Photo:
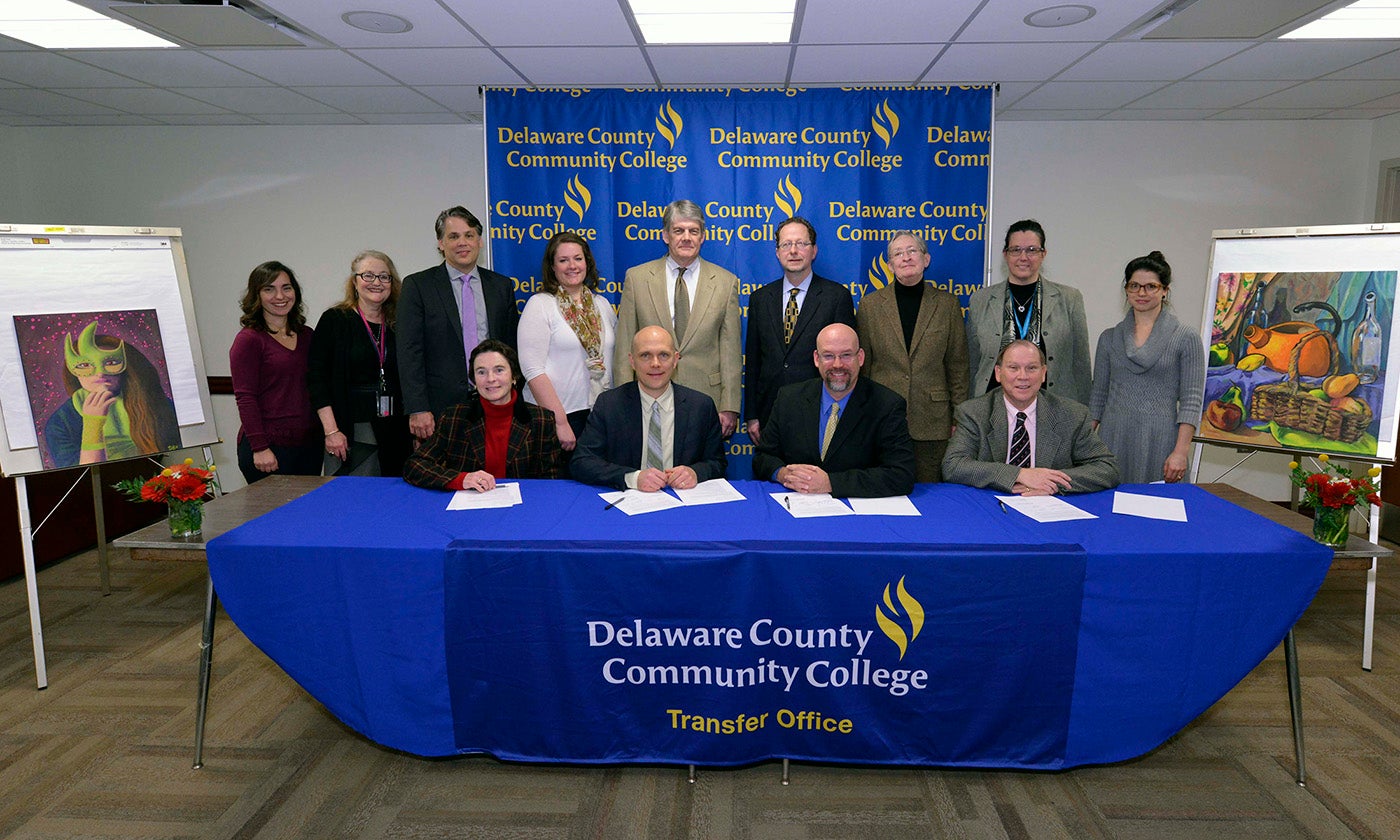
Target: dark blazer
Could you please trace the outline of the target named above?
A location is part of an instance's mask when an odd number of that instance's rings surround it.
[[[813,361],[817,333],[831,323],[844,323],[854,328],[857,324],[850,291],[836,282],[814,275],[800,309],[790,344],[784,344],[783,321],[789,286],[783,278],[765,285],[751,294],[749,301],[745,355],[745,418],[760,421],[760,430],[768,421],[778,390],[788,384],[819,377]]]
[[[400,476],[411,446],[398,378],[395,333],[392,328],[385,331],[385,379],[394,404],[395,415],[383,418],[377,417],[378,354],[356,310],[333,307],[324,312],[316,326],[315,339],[311,348],[307,380],[313,409],[329,406],[332,410],[337,428],[344,432],[353,445],[353,423],[371,422],[378,445],[382,476]]]
[[[834,497],[881,497],[908,494],[915,485],[915,458],[907,424],[904,398],[864,377],[859,377],[836,429],[825,459],[820,458],[819,417],[823,384],[819,379],[788,385],[779,391],[769,422],[761,429],[761,442],[756,448],[752,466],[756,478],[769,479],[777,469],[790,464],[811,464],[828,472]]]
[[[585,483],[626,489],[625,475],[641,468],[642,447],[641,404],[639,386],[634,380],[602,393],[597,399],[570,462],[572,478]],[[699,482],[725,476],[726,464],[717,411],[712,400],[704,393],[673,383],[675,420],[673,448],[674,464],[692,467]]]
[[[455,405],[442,414],[432,435],[409,457],[404,469],[404,477],[410,484],[431,489],[445,489],[459,474],[485,469],[486,446],[485,437],[485,414],[478,396],[473,395],[468,401]],[[562,452],[552,414],[527,402],[517,393],[508,441],[505,478],[560,478],[564,476]]]
[[[463,346],[460,309],[454,297],[445,263],[405,277],[397,306],[396,316],[398,363],[405,415],[427,410],[439,416],[451,406],[464,401],[471,392],[466,350]],[[519,313],[515,300],[513,281],[503,275],[478,267],[486,303],[488,337],[498,339],[515,348]]]
[[[1119,482],[1119,472],[1112,454],[1093,429],[1087,408],[1080,403],[1041,391],[1037,398],[1036,415],[1035,466],[1061,470],[1069,475],[1073,482],[1069,492],[1091,492],[1115,487]],[[942,469],[944,481],[1011,492],[1020,468],[1006,463],[1009,431],[1002,389],[996,388],[986,394],[967,400],[956,411],[956,429],[943,461]]]
[[[969,392],[967,348],[961,305],[956,297],[924,281],[922,298],[911,344],[906,348],[894,283],[863,297],[857,318],[860,343],[866,354],[862,373],[906,398],[911,438],[922,441],[941,441],[950,438],[953,407],[965,400]]]

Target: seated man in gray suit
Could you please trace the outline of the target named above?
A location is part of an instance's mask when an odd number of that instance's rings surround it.
[[[908,494],[915,485],[914,452],[908,429],[904,398],[859,374],[865,358],[855,330],[843,323],[834,323],[818,332],[813,359],[821,378],[792,383],[780,389],[752,461],[755,477],[771,479],[798,493],[829,493],[836,497],[884,497]]]
[[[635,378],[598,396],[570,463],[571,475],[580,482],[653,492],[668,486],[678,489],[694,488],[698,482],[725,476],[726,465],[718,414],[712,400],[702,393],[671,382],[679,359],[670,331],[654,325],[637,331],[629,358]]]
[[[956,411],[956,428],[943,462],[943,476],[946,481],[1025,495],[1049,495],[1070,492],[1091,492],[1111,488],[1119,483],[1119,472],[1112,455],[1093,429],[1087,408],[1076,401],[1041,392],[1047,369],[1044,351],[1028,340],[1015,340],[1002,349],[993,370],[1000,388],[962,403]]]

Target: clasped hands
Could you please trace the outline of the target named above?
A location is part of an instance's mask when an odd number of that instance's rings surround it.
[[[1020,469],[1012,488],[1012,492],[1024,496],[1055,495],[1070,489],[1072,485],[1072,478],[1060,470],[1045,468],[1026,467]]]
[[[666,470],[662,470],[652,467],[641,470],[637,477],[637,489],[646,492],[656,492],[668,486],[678,490],[694,488],[698,483],[698,478],[694,470],[688,466],[681,465]]]
[[[779,469],[776,476],[779,483],[792,491],[805,494],[822,493],[829,493],[832,488],[829,475],[826,471],[814,465],[804,464],[790,464]]]

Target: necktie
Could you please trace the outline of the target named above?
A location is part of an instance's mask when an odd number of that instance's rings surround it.
[[[821,458],[824,460],[838,424],[838,404],[832,402],[824,429],[820,452]]]
[[[1012,434],[1010,451],[1008,458],[1008,464],[1023,467],[1031,467],[1031,453],[1029,436],[1025,424],[1027,415],[1023,412],[1018,411],[1016,415],[1016,423]]]
[[[799,289],[793,288],[789,290],[789,299],[785,308],[783,321],[784,335],[784,344],[790,344],[798,315],[797,297]]]
[[[645,468],[664,469],[663,463],[662,446],[661,413],[659,402],[653,401],[647,429],[647,447]]]
[[[690,307],[688,292],[684,279],[687,268],[683,267],[678,269],[675,283],[673,327],[677,345],[681,343],[685,333]]]
[[[468,358],[479,342],[478,327],[475,305],[475,295],[471,288],[469,275],[462,275],[461,317],[464,348]]]

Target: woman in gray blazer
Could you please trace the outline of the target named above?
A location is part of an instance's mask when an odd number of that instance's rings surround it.
[[[1008,268],[1008,280],[976,291],[970,299],[967,320],[967,334],[972,394],[981,394],[996,387],[993,370],[1000,349],[1015,339],[1028,339],[1045,350],[1048,362],[1046,386],[1050,393],[1085,404],[1089,402],[1092,382],[1086,318],[1082,295],[1077,289],[1044,279],[1039,273],[1046,254],[1044,228],[1035,220],[1021,220],[1009,226],[1002,251]]]

